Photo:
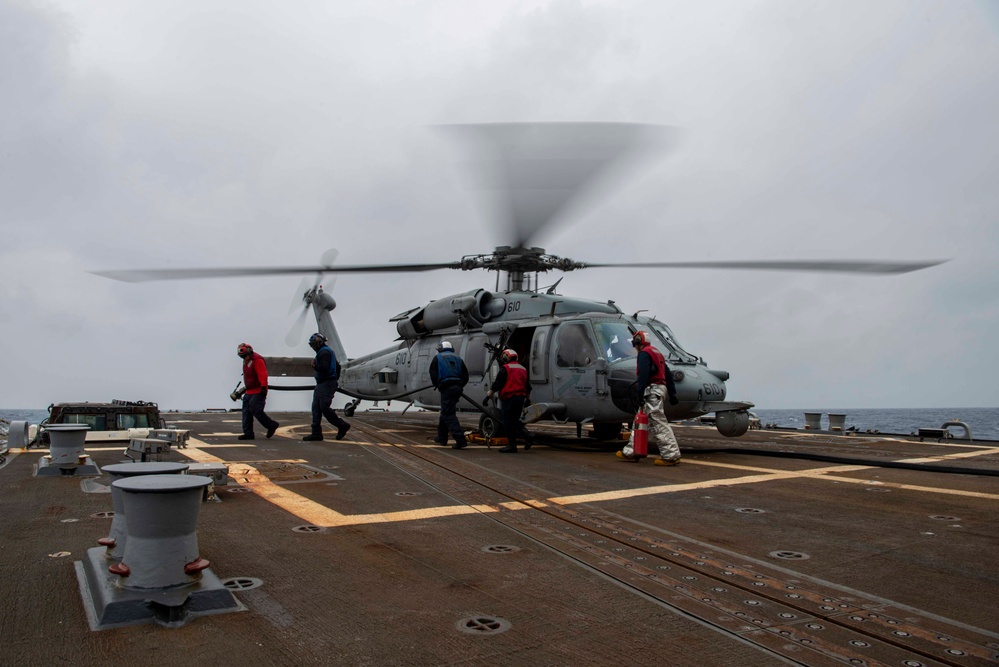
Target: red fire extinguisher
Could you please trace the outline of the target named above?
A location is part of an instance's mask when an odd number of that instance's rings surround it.
[[[637,458],[640,457],[646,457],[648,453],[648,427],[649,421],[648,416],[641,408],[637,413],[634,420],[633,441],[633,456]]]

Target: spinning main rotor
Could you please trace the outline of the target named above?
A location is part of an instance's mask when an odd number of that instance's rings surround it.
[[[93,274],[126,282],[318,273],[411,273],[445,269],[507,272],[510,291],[523,290],[525,273],[564,272],[587,268],[680,268],[900,274],[932,267],[947,260],[905,262],[872,260],[759,260],[607,263],[578,261],[549,254],[530,243],[539,233],[561,219],[587,195],[606,184],[608,176],[620,171],[626,161],[645,151],[670,145],[677,134],[672,128],[635,124],[601,123],[514,123],[444,126],[445,131],[470,144],[473,156],[471,173],[478,175],[483,189],[495,194],[499,223],[510,244],[496,247],[492,253],[466,256],[455,262],[402,264],[334,265],[324,259],[321,266],[145,269],[98,271]]]

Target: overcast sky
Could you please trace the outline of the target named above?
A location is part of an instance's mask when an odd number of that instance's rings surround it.
[[[39,408],[65,400],[143,399],[170,409],[225,407],[241,373],[235,345],[246,340],[264,355],[311,355],[307,345],[285,346],[299,276],[129,284],[96,277],[87,271],[149,267],[313,265],[327,248],[339,249],[339,263],[441,262],[488,251],[506,239],[456,171],[461,154],[432,125],[516,121],[606,121],[653,123],[683,128],[680,143],[537,241],[551,253],[591,262],[769,259],[951,259],[940,267],[894,277],[699,270],[595,270],[565,274],[560,293],[616,302],[628,313],[644,308],[669,324],[687,349],[730,373],[729,397],[765,408],[999,407],[999,247],[999,5],[992,0],[715,1],[499,2],[491,0],[268,2],[252,0],[0,2],[0,408]],[[337,279],[335,320],[351,357],[386,346],[397,336],[389,317],[435,298],[494,283],[494,274],[446,272]],[[310,394],[271,396],[269,408],[308,409]]]

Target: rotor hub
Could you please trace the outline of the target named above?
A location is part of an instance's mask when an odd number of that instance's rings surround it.
[[[551,270],[570,271],[579,268],[584,268],[585,264],[566,258],[546,254],[543,248],[533,247],[529,248],[505,246],[498,246],[492,254],[470,255],[463,257],[459,264],[458,268],[465,270],[483,269],[494,271],[504,271],[514,274],[519,274],[536,272],[541,273]]]

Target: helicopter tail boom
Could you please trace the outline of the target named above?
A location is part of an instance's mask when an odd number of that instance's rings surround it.
[[[330,295],[319,288],[312,300],[312,307],[314,311],[319,333],[326,337],[327,343],[334,353],[341,364],[345,364],[348,358],[345,352],[344,347],[332,319],[331,312],[336,308],[336,302]]]

